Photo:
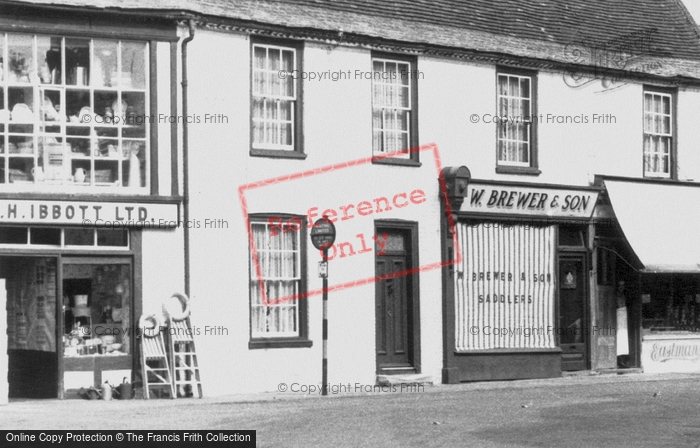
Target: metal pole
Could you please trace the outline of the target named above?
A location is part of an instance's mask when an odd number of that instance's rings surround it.
[[[323,341],[322,346],[323,357],[322,362],[322,395],[326,396],[328,392],[327,388],[328,382],[328,367],[327,350],[328,328],[328,278],[327,280],[328,275],[324,275],[322,284],[323,290],[323,314],[322,337]],[[328,248],[326,245],[323,249],[323,258],[327,263],[328,255]]]

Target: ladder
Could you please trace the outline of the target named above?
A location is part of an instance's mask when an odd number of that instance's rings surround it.
[[[150,399],[151,388],[155,388],[155,390],[168,389],[171,398],[175,398],[175,391],[172,379],[172,374],[165,349],[165,345],[162,333],[158,331],[158,334],[152,337],[147,336],[145,333],[141,335],[142,345],[141,355],[142,365],[144,390],[146,399]]]
[[[203,396],[197,357],[195,348],[195,344],[189,315],[181,320],[175,320],[168,318],[169,327],[170,355],[172,370],[173,385],[178,397],[193,397],[196,386],[199,399]]]

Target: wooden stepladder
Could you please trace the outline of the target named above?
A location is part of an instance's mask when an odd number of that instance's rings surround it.
[[[168,317],[169,331],[169,351],[173,382],[177,397],[194,397],[196,387],[199,399],[203,397],[201,380],[190,317],[189,300],[185,295],[174,293],[164,307],[165,313]],[[180,305],[173,303],[173,299],[178,300]]]
[[[199,398],[203,396],[197,357],[190,319],[188,315],[184,320],[177,321],[170,319],[169,322],[170,328],[169,332],[170,336],[170,358],[172,365],[172,376],[176,392],[178,397],[192,397],[196,387]]]
[[[142,342],[141,353],[144,395],[146,399],[150,399],[151,389],[160,390],[166,389],[169,393],[171,398],[176,398],[175,391],[172,379],[172,373],[165,347],[164,339],[156,316],[142,316],[140,322],[143,333],[141,338]],[[151,322],[153,325],[146,325],[145,322]]]

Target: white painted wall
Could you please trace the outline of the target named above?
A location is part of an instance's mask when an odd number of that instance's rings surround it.
[[[199,30],[189,46],[189,114],[199,116],[201,121],[190,126],[191,245],[193,324],[200,329],[197,341],[206,395],[276,390],[279,383],[319,384],[321,379],[321,296],[308,298],[308,325],[312,348],[249,350],[249,244],[237,190],[241,185],[359,158],[371,156],[371,84],[369,80],[309,81],[303,82],[305,161],[249,156],[250,41],[245,35]],[[419,57],[419,134],[421,143],[437,143],[442,166],[467,165],[475,178],[588,186],[594,174],[642,177],[642,85],[632,83],[607,91],[597,81],[576,89],[567,86],[561,73],[543,71],[538,74],[538,111],[545,119],[538,127],[540,176],[505,175],[495,173],[496,125],[482,123],[484,115],[496,113],[496,66],[430,57]],[[384,214],[381,218],[416,221],[419,225],[419,257],[422,265],[440,260],[437,169],[431,153],[421,153],[421,168],[365,165],[246,191],[248,213],[276,213],[305,214],[309,207],[330,208],[414,189],[425,190],[429,202]],[[375,339],[374,284],[331,292],[329,303],[329,382],[334,383],[375,383]],[[442,362],[442,295],[439,269],[420,274],[421,353],[422,371],[440,381]],[[700,162],[697,147],[700,91],[680,89],[678,147],[681,176],[700,180]],[[305,71],[370,70],[370,50],[306,42],[303,62]],[[374,276],[374,252],[330,261],[330,285]],[[356,240],[358,234],[372,236],[375,216],[338,222],[338,242]],[[308,244],[308,290],[322,288],[315,268],[320,255]],[[176,239],[162,233],[144,234],[144,250],[157,244],[159,251]],[[547,115],[585,117],[584,122],[567,124],[547,122]],[[204,114],[220,114],[227,116],[227,123],[204,124]],[[593,123],[593,114],[611,114],[613,123]],[[161,253],[145,256],[144,266],[157,266]],[[206,219],[227,221],[225,228],[206,228]],[[205,327],[226,327],[227,335],[205,334]],[[163,286],[150,279],[148,288],[153,294]],[[479,124],[469,121],[472,114],[479,116]],[[179,258],[179,247],[167,253]]]

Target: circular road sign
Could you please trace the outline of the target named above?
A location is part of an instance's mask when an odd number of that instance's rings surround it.
[[[336,230],[334,224],[326,218],[320,218],[314,223],[310,233],[311,241],[315,248],[320,250],[333,244],[336,237]]]

